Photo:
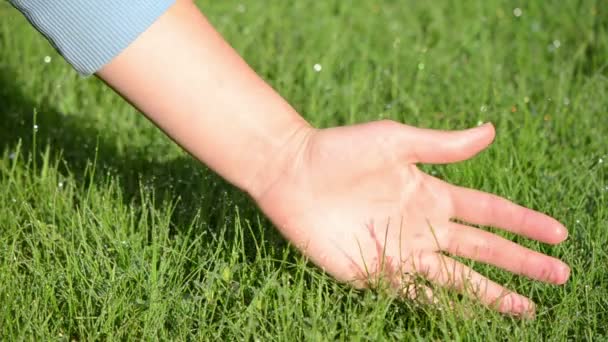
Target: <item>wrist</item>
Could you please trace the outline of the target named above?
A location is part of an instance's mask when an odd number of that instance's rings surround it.
[[[259,201],[270,188],[286,173],[292,168],[297,166],[300,162],[304,151],[310,138],[316,129],[295,113],[295,117],[282,128],[279,133],[274,134],[271,139],[256,150],[251,150],[246,152],[257,156],[256,161],[250,169],[251,171],[244,176],[243,182],[237,182],[237,186],[250,195],[255,201]],[[243,183],[240,187],[238,183]]]

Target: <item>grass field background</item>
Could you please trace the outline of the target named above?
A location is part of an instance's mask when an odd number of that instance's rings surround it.
[[[603,0],[525,1],[270,1],[242,2],[229,0],[198,2],[210,20],[251,65],[315,126],[324,127],[388,118],[425,128],[462,129],[490,120],[498,127],[495,145],[474,160],[450,166],[424,167],[428,171],[454,183],[495,193],[554,216],[569,228],[570,238],[556,248],[505,234],[516,241],[564,260],[573,268],[570,282],[560,287],[534,282],[488,266],[473,264],[476,270],[537,301],[537,320],[525,321],[502,316],[451,294],[448,298],[457,302],[454,308],[421,306],[373,291],[359,292],[337,283],[300,257],[277,233],[250,200],[183,152],[132,108],[95,78],[81,79],[7,2],[0,2],[0,340],[178,339],[183,340],[328,340],[479,339],[483,340],[608,339],[608,7]]]

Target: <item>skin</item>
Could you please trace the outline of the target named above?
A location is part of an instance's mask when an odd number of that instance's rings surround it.
[[[98,76],[135,106],[184,149],[251,196],[284,236],[317,265],[340,281],[362,288],[374,285],[381,277],[408,297],[432,299],[432,289],[411,284],[414,276],[422,276],[434,284],[460,291],[503,313],[532,317],[535,305],[530,299],[513,292],[475,272],[447,255],[455,255],[494,265],[514,273],[552,284],[564,284],[569,278],[569,267],[559,260],[528,249],[470,224],[498,227],[545,243],[558,244],[567,238],[567,229],[553,218],[493,195],[448,184],[417,169],[417,163],[454,163],[472,158],[491,144],[496,133],[490,124],[463,131],[440,131],[416,128],[392,121],[381,121],[351,126],[320,129],[312,127],[276,92],[259,77],[220,36],[191,1],[180,0],[124,51],[99,72]]]

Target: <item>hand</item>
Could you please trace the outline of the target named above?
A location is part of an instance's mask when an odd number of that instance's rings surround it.
[[[286,237],[322,268],[338,279],[360,287],[367,286],[377,278],[386,276],[394,286],[405,286],[407,295],[418,294],[407,287],[408,275],[419,274],[438,284],[453,287],[476,296],[489,305],[497,303],[499,311],[516,313],[530,312],[534,306],[531,301],[506,290],[440,253],[446,252],[497,265],[510,271],[553,283],[565,283],[569,274],[569,268],[559,261],[524,248],[487,232],[451,221],[453,217],[471,223],[501,227],[544,242],[557,243],[566,238],[566,230],[555,220],[493,196],[455,187],[420,172],[414,163],[443,163],[460,161],[472,157],[492,141],[494,133],[490,125],[469,131],[450,133],[418,129],[387,121],[356,126],[321,130],[312,129],[297,112],[254,72],[218,34],[191,1],[179,1],[98,73],[101,78],[142,112],[181,146],[228,181],[250,194]]]
[[[569,277],[569,267],[559,260],[531,250],[484,230],[453,221],[496,227],[543,242],[556,244],[567,238],[567,230],[553,218],[515,204],[497,196],[451,185],[420,171],[415,163],[450,163],[469,159],[488,146],[493,140],[495,133],[491,124],[464,131],[450,132],[420,129],[389,121],[380,121],[360,125],[319,130],[308,129],[294,146],[290,155],[261,192],[252,196],[281,232],[318,266],[339,280],[361,287],[369,286],[378,276],[386,277],[392,285],[405,287],[405,294],[412,297],[418,294],[408,283],[412,275],[422,276],[435,284],[455,289],[472,296],[504,313],[519,315],[533,315],[534,305],[530,299],[510,291],[444,254],[455,255],[494,265],[514,273],[554,284],[563,284]],[[424,294],[432,295],[431,289],[426,288]]]

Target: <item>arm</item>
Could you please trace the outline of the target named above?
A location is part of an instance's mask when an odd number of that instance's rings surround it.
[[[392,122],[379,122],[356,126],[322,130],[313,129],[275,92],[257,76],[214,30],[192,2],[180,1],[136,41],[99,73],[100,77],[136,106],[183,147],[237,186],[249,193],[285,236],[321,267],[340,280],[362,287],[374,282],[378,276],[388,276],[391,283],[405,290],[408,296],[417,296],[405,274],[420,273],[435,283],[468,292],[504,312],[524,314],[534,310],[529,299],[513,293],[438,252],[443,251],[489,263],[529,277],[558,284],[567,281],[569,268],[560,261],[527,249],[483,230],[455,223],[451,219],[458,218],[471,223],[498,226],[541,241],[556,243],[566,238],[566,228],[551,218],[494,196],[449,185],[420,172],[414,165],[419,162],[442,163],[469,159],[490,144],[494,136],[493,128],[487,125],[473,130],[451,133],[417,129]]]
[[[431,288],[421,288],[412,282],[412,274],[419,274],[438,285],[454,288],[506,313],[525,315],[535,311],[532,301],[502,287],[442,253],[466,257],[549,283],[562,284],[569,278],[569,268],[561,261],[523,247],[484,230],[453,221],[497,227],[547,243],[559,243],[567,237],[567,230],[556,220],[493,195],[451,185],[423,173],[416,168],[416,163],[451,163],[471,158],[488,146],[494,138],[494,128],[489,124],[467,131],[447,132],[419,129],[389,121],[320,130],[311,127],[275,92],[258,77],[223,40],[189,0],[179,0],[127,48],[98,72],[99,76],[193,155],[251,196],[282,233],[315,263],[339,280],[361,287],[370,286],[382,276],[409,297],[433,297]]]
[[[122,53],[98,73],[100,77],[142,111],[150,119],[185,149],[236,186],[255,197],[265,186],[263,179],[274,177],[267,172],[281,172],[271,164],[284,164],[292,153],[288,149],[300,142],[313,129],[275,91],[259,78],[210,25],[191,1],[178,1],[177,5],[173,7]]]

